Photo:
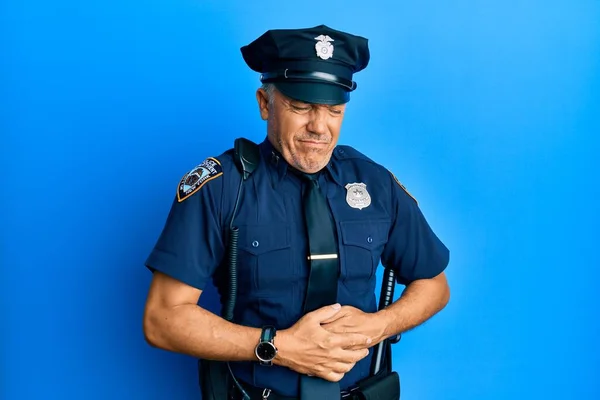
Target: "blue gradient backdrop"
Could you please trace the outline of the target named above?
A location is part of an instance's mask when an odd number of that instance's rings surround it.
[[[598,224],[599,220],[598,137],[600,130],[600,2],[589,0],[362,2],[330,0],[326,2],[158,0],[86,1],[6,1],[0,7],[0,108],[2,192],[0,391],[1,399],[199,399],[194,359],[150,348],[143,340],[141,318],[150,275],[142,265],[163,225],[179,177],[205,157],[218,154],[241,135],[260,141],[266,131],[253,98],[259,79],[243,62],[238,48],[270,28],[305,27],[322,23],[369,37],[373,57],[368,69],[356,76],[360,86],[349,105],[342,138],[393,170],[420,202],[431,224],[451,250],[450,280],[453,298],[443,313],[404,337],[395,350],[395,366],[402,376],[404,400],[600,399],[600,356]],[[214,306],[209,294],[203,303]]]

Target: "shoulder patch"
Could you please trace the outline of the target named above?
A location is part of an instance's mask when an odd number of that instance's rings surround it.
[[[222,175],[223,173],[222,167],[219,161],[215,158],[209,157],[185,175],[182,178],[178,185],[177,194],[178,202],[181,202],[188,198],[199,190],[205,183]]]
[[[389,171],[398,185],[402,188],[405,193],[414,200],[417,205],[418,205],[418,201],[417,200],[406,188],[391,171]]]

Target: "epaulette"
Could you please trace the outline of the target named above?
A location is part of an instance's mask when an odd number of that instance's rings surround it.
[[[335,158],[339,160],[352,159],[361,159],[377,165],[380,165],[364,154],[352,147],[347,145],[337,145],[333,153]]]
[[[213,157],[209,157],[200,164],[184,175],[179,182],[177,189],[177,196],[178,202],[181,202],[188,198],[201,189],[204,184],[211,180],[223,175],[223,169],[219,160]]]
[[[393,172],[388,170],[390,174],[391,174],[395,181],[408,196],[414,200],[417,205],[418,205],[418,201],[417,200],[407,189],[404,184],[401,183],[398,179]]]

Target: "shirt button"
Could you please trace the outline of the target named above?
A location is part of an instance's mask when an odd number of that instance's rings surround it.
[[[255,240],[255,241],[252,242],[252,246],[256,248],[257,247],[259,246],[259,242]]]
[[[368,243],[372,243],[373,240],[371,236],[369,236],[368,238],[367,236],[367,241]]]

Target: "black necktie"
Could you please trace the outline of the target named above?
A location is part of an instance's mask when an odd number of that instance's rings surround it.
[[[337,299],[337,286],[339,270],[338,249],[335,227],[326,198],[319,188],[318,176],[305,175],[307,180],[303,200],[306,226],[310,250],[308,257],[310,265],[310,272],[304,309],[305,313],[312,311],[324,306],[336,303]]]
[[[310,268],[306,297],[304,308],[305,313],[315,310],[324,306],[336,303],[337,299],[337,286],[339,270],[339,265],[337,239],[335,225],[325,195],[321,192],[318,182],[318,175],[301,174],[305,181],[305,191],[303,196],[304,212],[309,245],[309,253],[308,257]],[[301,399],[339,399],[340,391],[338,382],[331,382],[318,378],[301,375],[300,388]]]

